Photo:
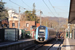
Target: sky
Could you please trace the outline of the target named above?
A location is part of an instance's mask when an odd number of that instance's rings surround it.
[[[20,7],[21,13],[24,13],[26,10],[30,10],[31,11],[33,10],[33,3],[35,3],[36,15],[38,15],[39,16],[40,15],[40,9],[43,12],[43,14],[41,14],[41,16],[45,17],[45,16],[52,16],[52,17],[64,17],[64,18],[68,18],[69,15],[69,8],[70,6],[69,6],[70,5],[70,0],[3,0],[3,2],[6,2],[5,7],[10,9],[15,9],[16,12],[19,13],[19,7]],[[18,4],[17,6],[16,4]],[[11,2],[11,1],[13,1]],[[15,4],[15,3],[17,3]],[[14,2],[14,3],[13,3]],[[50,3],[51,3],[51,4]],[[19,5],[19,6],[18,6]],[[25,8],[25,9],[24,9]]]

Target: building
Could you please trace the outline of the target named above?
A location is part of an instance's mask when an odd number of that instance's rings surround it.
[[[18,20],[19,15],[12,10],[10,10],[8,11],[9,17],[9,28],[18,28],[18,26],[19,18]],[[33,25],[34,26],[35,25],[35,21],[21,21],[20,19],[20,29],[25,29],[27,31],[31,31]]]
[[[27,31],[31,31],[32,30],[32,26],[36,25],[35,24],[35,21],[20,21],[20,29],[25,29]],[[13,21],[9,21],[9,28],[18,28],[18,21],[14,21],[13,23]]]
[[[7,20],[12,21],[15,22],[13,21],[18,21],[18,19],[19,15],[12,10],[10,10],[8,11],[9,17],[10,18]]]

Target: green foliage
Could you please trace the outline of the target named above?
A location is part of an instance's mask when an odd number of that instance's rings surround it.
[[[0,20],[5,19],[8,15],[7,11],[4,7],[5,2],[4,4],[4,2],[0,2]]]
[[[34,12],[35,11],[27,11],[29,10],[25,11],[25,14],[26,20],[31,21],[36,21],[37,24],[39,22],[39,20]]]
[[[34,8],[33,11],[28,11],[28,10],[24,12],[26,13],[24,13],[27,21],[36,21],[34,22],[39,23],[39,20],[35,13],[36,13],[36,10]],[[33,3],[33,7],[36,7],[34,5]]]

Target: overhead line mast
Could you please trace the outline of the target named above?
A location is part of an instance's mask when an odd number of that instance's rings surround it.
[[[40,9],[40,27],[41,25],[41,17],[42,11]]]
[[[20,6],[19,8],[19,12],[18,23],[18,29],[20,29]]]

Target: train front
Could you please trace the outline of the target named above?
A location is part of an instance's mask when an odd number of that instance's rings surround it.
[[[39,26],[36,31],[36,41],[41,42],[45,42],[46,41],[45,36],[46,38],[46,27],[44,26]]]

